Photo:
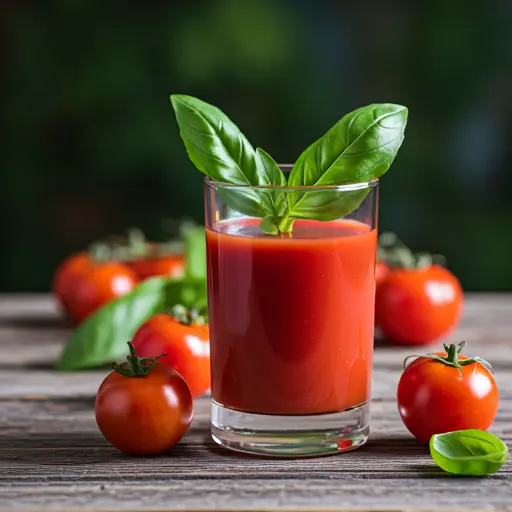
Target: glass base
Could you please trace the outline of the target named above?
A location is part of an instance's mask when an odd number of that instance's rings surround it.
[[[340,412],[323,414],[288,416],[247,413],[230,409],[219,404],[212,400],[212,413],[211,426],[213,441],[226,448],[244,453],[278,457],[311,457],[351,451],[361,446],[366,442],[369,432],[369,407],[368,403]]]

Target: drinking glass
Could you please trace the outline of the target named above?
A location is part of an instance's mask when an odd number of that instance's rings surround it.
[[[369,407],[374,330],[375,267],[377,239],[378,180],[361,184],[325,187],[262,187],[238,186],[207,180],[205,184],[208,293],[211,356],[212,400],[211,430],[214,441],[231,450],[271,456],[311,456],[352,450],[366,443],[369,431]],[[310,218],[295,219],[291,235],[267,235],[260,228],[261,219],[250,208],[251,200],[258,204],[270,198],[301,203],[315,206]],[[340,212],[348,205],[349,214],[333,220],[317,220],[320,211],[326,212],[324,218],[332,218],[332,211]]]

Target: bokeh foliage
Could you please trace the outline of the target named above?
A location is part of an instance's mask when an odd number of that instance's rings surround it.
[[[512,221],[511,180],[511,11],[509,3],[497,0],[409,2],[397,1],[229,0],[175,1],[27,0],[7,2],[0,7],[2,23],[2,136],[0,144],[1,194],[0,230],[4,241],[0,269],[0,290],[47,290],[54,266],[69,252],[81,248],[97,237],[136,225],[156,237],[161,218],[188,216],[200,221],[203,215],[202,176],[191,167],[183,148],[168,98],[170,92],[181,92],[198,96],[221,107],[253,141],[284,163],[293,162],[300,152],[348,111],[367,103],[388,101],[406,104],[410,110],[406,139],[394,166],[381,185],[381,230],[392,229],[415,248],[444,253],[466,289],[512,290],[512,267],[508,260],[512,247],[509,225]]]

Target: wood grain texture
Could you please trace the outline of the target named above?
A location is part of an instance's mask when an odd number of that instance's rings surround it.
[[[395,393],[403,358],[412,351],[407,348],[392,348],[376,343],[372,409],[372,431],[368,444],[356,452],[324,458],[296,460],[274,460],[231,454],[212,443],[209,433],[209,403],[207,397],[196,400],[194,424],[183,442],[168,454],[153,458],[124,456],[108,445],[96,429],[93,411],[94,395],[107,370],[97,370],[80,373],[55,372],[53,365],[70,330],[61,320],[51,300],[44,296],[0,297],[0,508],[16,510],[62,509],[71,510],[165,510],[169,509],[290,510],[298,507],[307,510],[512,510],[512,465],[508,462],[498,474],[480,479],[449,477],[440,471],[429,456],[428,449],[417,444],[403,427],[396,408]],[[465,339],[468,343],[468,352],[485,356],[496,368],[501,399],[499,415],[491,431],[502,437],[510,447],[512,438],[512,296],[504,295],[468,296],[463,322],[451,339]]]

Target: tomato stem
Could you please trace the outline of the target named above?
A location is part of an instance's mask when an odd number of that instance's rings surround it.
[[[395,268],[418,269],[429,267],[434,264],[445,265],[447,260],[441,255],[422,252],[415,253],[400,240],[395,233],[385,232],[380,235],[377,256],[379,260],[385,262],[390,266]]]
[[[130,353],[127,357],[127,361],[120,364],[114,363],[112,364],[113,370],[126,377],[141,377],[149,374],[150,372],[156,364],[159,358],[166,356],[168,354],[161,354],[155,357],[149,358],[142,358],[138,357],[132,343],[128,342],[129,349]]]
[[[207,313],[206,308],[200,309],[189,309],[179,303],[171,308],[171,315],[180,323],[184,325],[197,325],[201,326],[207,324]]]

